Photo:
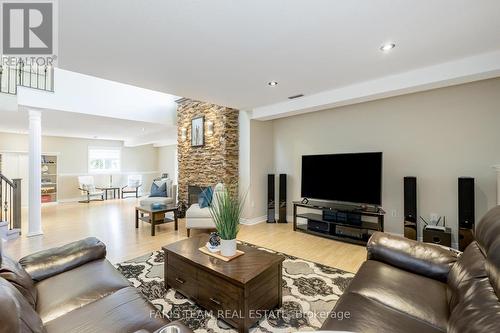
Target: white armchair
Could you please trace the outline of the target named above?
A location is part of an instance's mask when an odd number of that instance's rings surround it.
[[[96,189],[93,176],[80,176],[78,177],[79,185],[79,191],[80,189],[82,195],[85,196],[86,200],[79,201],[79,202],[84,203],[88,203],[91,201],[103,201],[104,199],[104,192],[101,190]]]
[[[145,196],[140,198],[140,206],[146,206],[150,205],[153,203],[161,203],[165,204],[176,203],[177,193],[177,185],[173,184],[171,179],[167,178],[155,179],[154,182],[157,186],[161,187],[163,183],[167,183],[167,197],[159,197]]]
[[[127,179],[127,185],[121,188],[121,196],[122,200],[124,198],[124,194],[128,194],[131,193],[135,194],[135,197],[138,198],[139,190],[142,185],[142,175],[129,175]]]
[[[211,215],[209,207],[201,208],[198,203],[194,203],[187,209],[186,214],[186,221],[187,235],[189,238],[191,229],[215,229],[216,227]],[[224,186],[222,183],[218,183],[214,188],[212,204],[216,204],[216,200],[214,200],[220,193],[224,191]]]

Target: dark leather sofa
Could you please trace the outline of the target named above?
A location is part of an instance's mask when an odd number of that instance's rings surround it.
[[[158,331],[168,326],[177,326],[181,332],[192,332],[180,323],[171,323],[157,312],[155,307],[134,288],[129,283],[105,258],[106,248],[104,244],[95,238],[89,238],[60,247],[39,252],[28,256],[16,262],[1,252],[0,257],[0,332],[45,332],[49,333],[58,332],[150,332]]]
[[[464,333],[471,332],[500,332],[500,205],[488,212],[478,224],[476,231],[476,240],[468,246],[464,252],[460,254],[450,249],[436,245],[423,243],[383,233],[375,233],[367,244],[368,259],[361,267],[346,291],[341,297],[321,330],[337,330],[355,332],[405,332],[409,333],[436,332]]]

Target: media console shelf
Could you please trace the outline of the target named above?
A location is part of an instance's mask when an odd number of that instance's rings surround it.
[[[376,231],[384,231],[384,216],[385,212],[380,208],[366,210],[359,207],[336,203],[328,203],[309,200],[306,204],[301,201],[293,201],[293,227],[294,231],[299,231],[311,234],[336,240],[344,241],[356,244],[365,245],[370,236]],[[300,208],[303,212],[297,212]]]

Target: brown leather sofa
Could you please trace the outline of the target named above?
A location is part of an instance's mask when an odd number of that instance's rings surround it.
[[[470,332],[500,332],[500,205],[488,212],[478,224],[476,231],[476,240],[468,246],[464,252],[460,254],[450,249],[436,245],[423,243],[383,233],[375,233],[367,244],[368,259],[361,267],[346,291],[341,297],[321,330],[337,330],[355,332],[406,332],[410,333],[437,332],[465,333]]]
[[[28,256],[17,262],[0,252],[0,332],[14,333],[19,332],[90,332],[158,332],[165,327],[176,326],[182,332],[191,332],[179,323],[171,323],[157,312],[155,307],[149,302],[105,259],[106,251],[105,245],[95,238],[88,238],[61,247],[39,252]]]

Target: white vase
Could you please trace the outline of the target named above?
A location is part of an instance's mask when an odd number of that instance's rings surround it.
[[[237,246],[236,239],[228,240],[221,239],[221,243],[220,248],[221,255],[228,257],[234,256],[236,253]]]

